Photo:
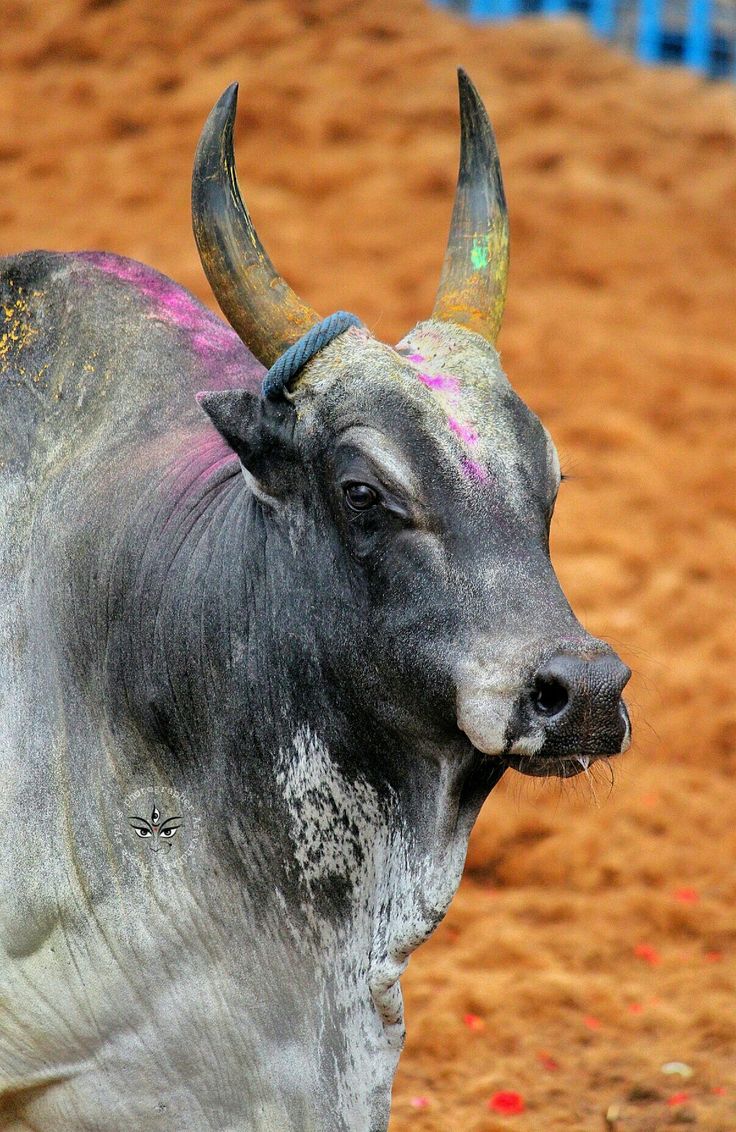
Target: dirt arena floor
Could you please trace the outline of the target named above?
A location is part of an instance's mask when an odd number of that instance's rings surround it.
[[[736,1130],[736,706],[736,576],[736,91],[675,70],[646,70],[595,40],[574,20],[477,26],[415,0],[358,3],[207,0],[154,4],[146,0],[5,0],[0,45],[0,252],[32,247],[106,249],[141,258],[211,301],[189,231],[189,177],[198,132],[212,103],[230,80],[242,82],[237,142],[240,177],[262,238],[282,272],[318,310],[355,309],[384,340],[393,341],[432,307],[454,188],[458,140],[454,67],[466,66],[486,100],[499,138],[511,214],[513,262],[501,353],[514,385],[551,428],[571,480],[562,489],[554,531],[554,558],[570,600],[591,631],[611,641],[635,670],[630,697],[635,729],[634,750],[615,763],[613,788],[604,768],[560,786],[509,774],[487,802],[472,840],[465,879],[444,924],[412,960],[404,982],[409,1036],[396,1084],[392,1132],[549,1132],[646,1132],[690,1126],[728,1132]]]

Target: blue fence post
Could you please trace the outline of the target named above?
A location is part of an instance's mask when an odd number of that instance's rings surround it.
[[[647,63],[655,63],[660,61],[662,46],[661,0],[640,0],[637,42],[637,53],[642,60]]]
[[[593,29],[600,37],[613,37],[615,30],[617,9],[616,0],[592,0],[589,15]]]
[[[624,33],[629,40],[629,17],[634,16],[636,25],[634,49],[639,59],[648,64],[659,63],[666,57],[673,62],[680,62],[711,77],[736,77],[736,0],[658,0],[433,0],[438,6],[451,8],[477,20],[504,20],[538,11],[546,15],[559,15],[572,9],[589,19],[593,32],[604,38],[613,38]],[[682,9],[687,10],[684,29],[681,17]]]
[[[512,17],[519,14],[521,10],[520,0],[470,0],[467,11],[470,18],[502,19]]]
[[[711,13],[711,0],[690,0],[688,15],[688,22],[684,54],[684,61],[688,66],[701,70],[707,70],[710,65],[710,57],[711,35],[710,31]]]

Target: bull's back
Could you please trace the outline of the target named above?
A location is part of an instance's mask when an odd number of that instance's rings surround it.
[[[144,265],[109,254],[32,252],[0,260],[0,478],[18,477],[32,483],[55,463],[73,458],[76,447],[97,443],[104,446],[109,436],[132,446],[198,417],[193,394],[200,389],[230,387],[259,381],[261,368],[229,328],[178,285]]]

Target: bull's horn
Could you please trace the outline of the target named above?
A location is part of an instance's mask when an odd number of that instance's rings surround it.
[[[461,125],[461,153],[457,187],[447,248],[433,314],[433,318],[456,323],[478,333],[492,343],[496,341],[503,315],[507,284],[509,252],[508,218],[499,160],[493,131],[483,104],[472,82],[463,70],[458,70]]]
[[[222,310],[239,336],[262,363],[269,368],[282,353],[320,319],[316,312],[302,302],[275,270],[258,237],[239,191],[233,153],[233,130],[237,101],[237,84],[232,84],[222,95],[210,114],[201,135],[195,157],[192,188],[192,210],[194,234],[204,270]]]

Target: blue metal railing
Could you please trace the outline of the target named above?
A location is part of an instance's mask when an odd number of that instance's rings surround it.
[[[436,0],[443,5],[462,12],[475,19],[506,19],[534,13],[554,16],[572,12],[586,18],[597,35],[620,43],[632,50],[645,63],[675,62],[683,64],[713,78],[736,77],[736,0]]]

